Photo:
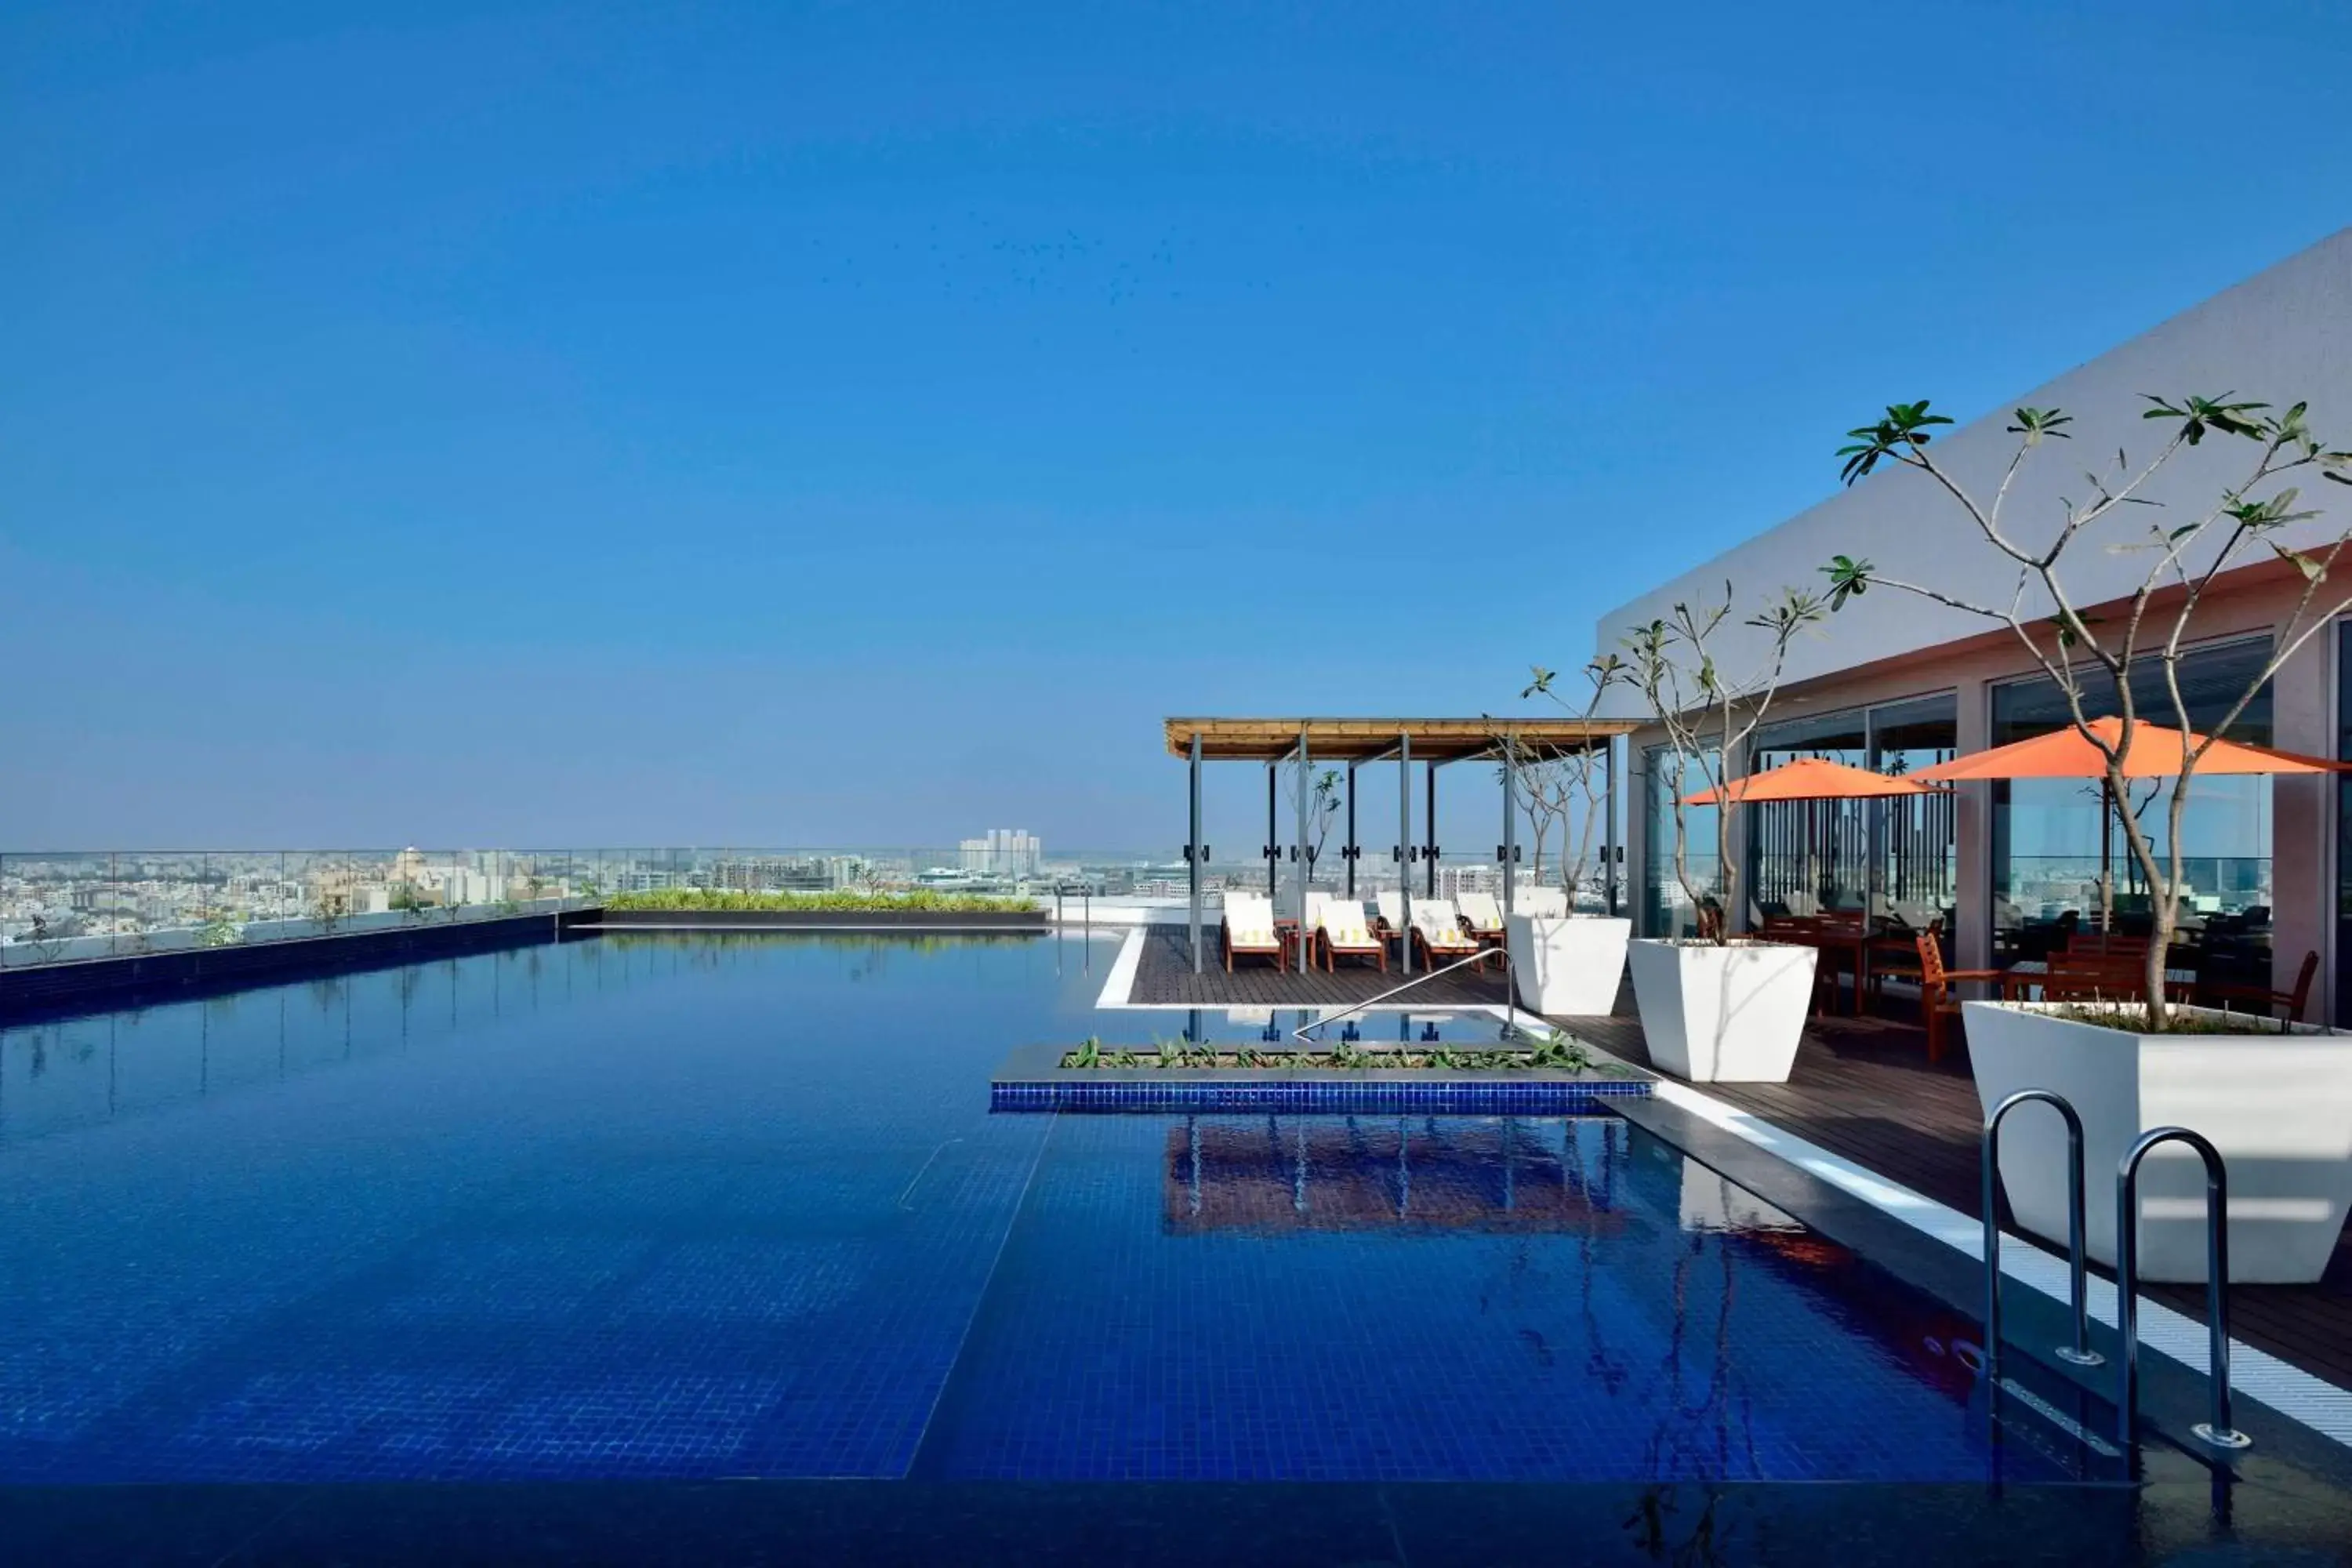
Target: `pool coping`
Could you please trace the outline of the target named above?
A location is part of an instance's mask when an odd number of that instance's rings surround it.
[[[1759,1152],[1810,1180],[1960,1255],[1978,1281],[1982,1279],[1983,1231],[1981,1222],[1688,1084],[1662,1077],[1645,1101],[1686,1115],[1710,1131]],[[2352,1449],[2352,1393],[2233,1338],[2230,1342],[2232,1393],[2342,1449]],[[2202,1387],[2208,1335],[2205,1326],[2144,1295],[2137,1305],[2140,1344],[2179,1364]],[[2063,1313],[2071,1300],[2071,1277],[2066,1260],[2030,1237],[2004,1228],[2001,1251],[2003,1279],[2023,1285]],[[2093,1274],[2086,1282],[2086,1306],[2093,1324],[2115,1329],[2116,1286]],[[2094,1394],[2109,1394],[2114,1376],[2111,1365],[2081,1383]],[[2233,1462],[2225,1455],[2201,1450],[2199,1458],[2225,1466]],[[1686,1141],[1660,1127],[1656,1134],[1683,1148]],[[1793,1208],[1794,1217],[1821,1229],[1817,1222]],[[1684,1152],[1707,1164],[1705,1155],[1685,1147]],[[1721,1173],[1748,1185],[1738,1173],[1723,1170]]]

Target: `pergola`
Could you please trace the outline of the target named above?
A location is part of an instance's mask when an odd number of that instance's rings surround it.
[[[1346,892],[1355,897],[1359,845],[1355,783],[1359,768],[1394,758],[1399,769],[1399,837],[1391,853],[1399,865],[1407,925],[1411,920],[1411,863],[1425,867],[1425,897],[1435,897],[1440,850],[1434,829],[1438,767],[1451,762],[1496,760],[1503,769],[1503,839],[1498,847],[1506,912],[1514,906],[1517,769],[1522,756],[1558,755],[1605,747],[1639,726],[1628,720],[1543,720],[1479,717],[1445,719],[1367,718],[1169,718],[1165,722],[1167,750],[1190,763],[1190,831],[1184,853],[1189,867],[1191,952],[1195,973],[1203,968],[1202,878],[1209,849],[1202,839],[1202,766],[1210,762],[1260,762],[1267,769],[1267,833],[1264,847],[1269,895],[1279,890],[1278,768],[1294,761],[1300,768],[1297,841],[1291,847],[1302,917],[1315,855],[1309,837],[1310,792],[1304,784],[1314,763],[1346,764]],[[1616,821],[1618,771],[1612,764],[1607,772],[1605,874],[1612,910],[1617,900]],[[1426,769],[1423,841],[1413,843],[1412,768],[1419,761]],[[1403,953],[1404,973],[1412,971],[1410,941]]]

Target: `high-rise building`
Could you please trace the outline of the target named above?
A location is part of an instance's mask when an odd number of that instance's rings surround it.
[[[1011,877],[1035,876],[1042,867],[1042,841],[1023,828],[992,828],[983,837],[961,840],[959,847],[959,868],[964,871]]]

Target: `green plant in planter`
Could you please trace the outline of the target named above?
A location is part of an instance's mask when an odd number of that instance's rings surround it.
[[[1236,1046],[1234,1052],[1235,1066],[1242,1068],[1255,1068],[1261,1066],[1261,1053],[1249,1044],[1244,1043]]]
[[[1136,1068],[1140,1065],[1138,1055],[1132,1048],[1120,1048],[1114,1054],[1111,1065],[1120,1068]]]
[[[1590,1066],[1590,1057],[1582,1043],[1556,1037],[1537,1045],[1528,1057],[1528,1065],[1538,1068],[1581,1071]]]
[[[1090,1068],[1101,1066],[1103,1054],[1101,1043],[1097,1037],[1090,1035],[1081,1041],[1077,1047],[1066,1054],[1063,1064],[1065,1068]]]
[[[1727,788],[1749,761],[1749,741],[1771,708],[1794,639],[1831,613],[1822,596],[1790,588],[1727,631],[1737,600],[1736,588],[1727,580],[1721,601],[1676,602],[1667,616],[1633,628],[1622,642],[1626,655],[1617,679],[1635,689],[1665,734],[1674,770],[1667,791],[1674,829],[1671,861],[1674,876],[1692,905],[1701,941],[1726,944],[1739,905],[1738,857],[1720,857],[1712,890],[1695,878],[1688,853],[1686,791],[1695,770],[1717,803],[1718,843],[1730,844],[1740,796]],[[1727,668],[1725,643],[1740,628],[1760,635],[1748,640],[1757,666],[1743,676]]]

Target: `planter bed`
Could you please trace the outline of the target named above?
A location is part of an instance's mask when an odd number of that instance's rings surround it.
[[[1607,1101],[1650,1095],[1651,1075],[1589,1048],[1584,1067],[1417,1067],[1336,1065],[1329,1051],[1281,1054],[1290,1059],[1282,1067],[1242,1067],[1235,1052],[1222,1050],[1216,1066],[1159,1066],[1157,1051],[1133,1051],[1138,1066],[1066,1067],[1074,1048],[1038,1045],[1014,1052],[992,1079],[992,1110],[1005,1111],[1288,1110],[1301,1112],[1403,1110],[1542,1115],[1590,1113],[1605,1110]],[[1374,1062],[1395,1052],[1365,1052]],[[1425,1052],[1403,1053],[1419,1060]]]
[[[1042,933],[1049,928],[1046,910],[1001,910],[810,909],[806,910],[605,910],[597,914],[595,927],[606,930],[814,930],[993,931]]]

